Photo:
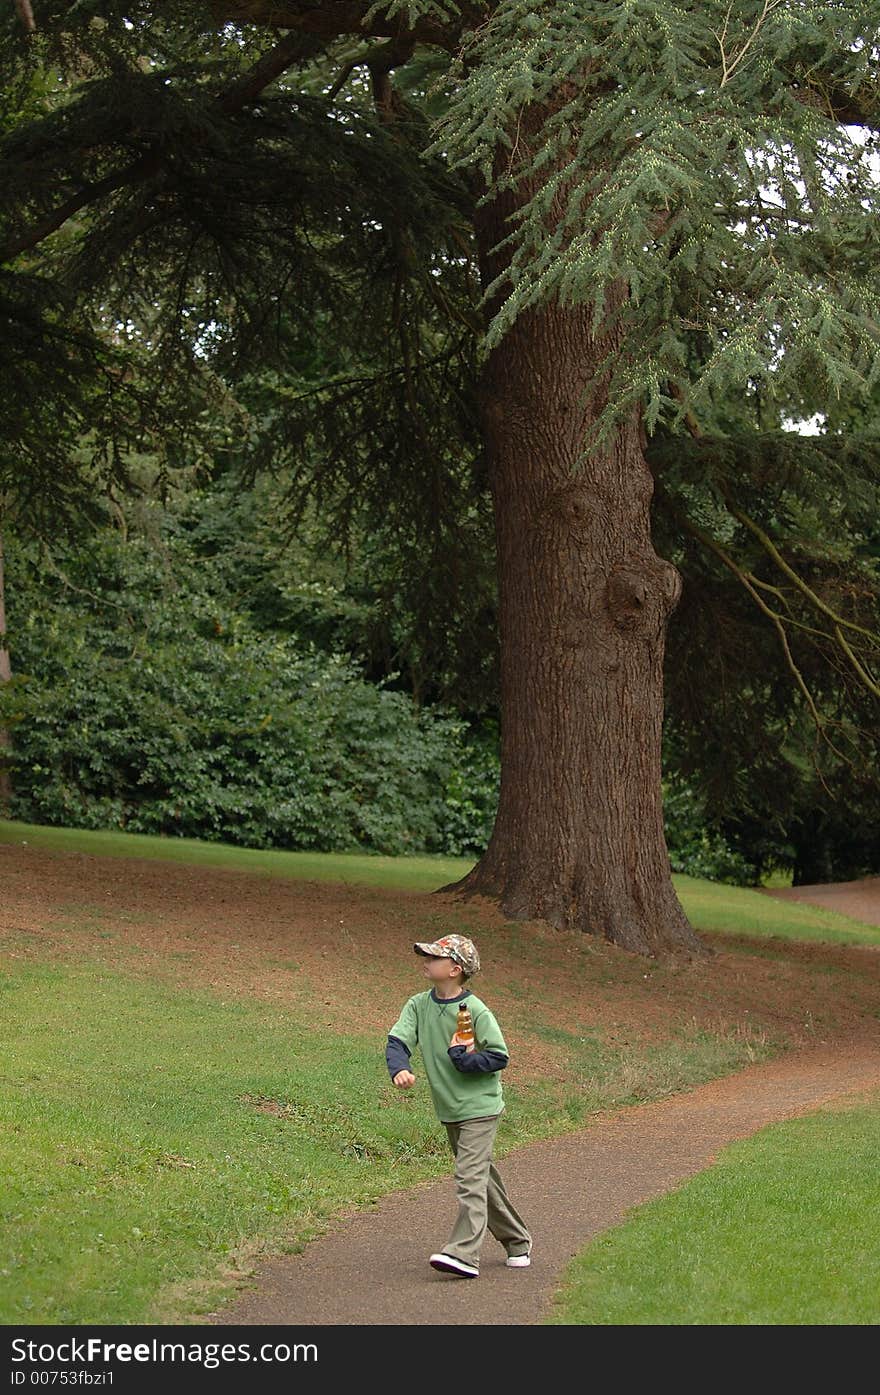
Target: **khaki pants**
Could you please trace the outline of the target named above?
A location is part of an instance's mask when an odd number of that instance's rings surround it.
[[[455,1178],[459,1210],[451,1236],[442,1251],[478,1268],[481,1247],[487,1228],[510,1254],[525,1254],[531,1249],[531,1236],[522,1219],[508,1198],[502,1179],[492,1160],[492,1152],[501,1114],[444,1124],[455,1160]]]

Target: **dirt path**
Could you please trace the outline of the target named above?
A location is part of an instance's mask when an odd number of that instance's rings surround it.
[[[880,925],[880,876],[839,883],[808,884],[790,888],[764,888],[765,893],[782,899],[792,899],[850,916],[867,924]]]
[[[487,1236],[478,1280],[461,1280],[435,1272],[426,1257],[444,1243],[455,1213],[454,1185],[451,1179],[390,1195],[368,1211],[343,1218],[333,1232],[309,1244],[302,1254],[266,1261],[253,1273],[252,1288],[202,1322],[221,1324],[368,1325],[535,1324],[548,1309],[564,1265],[597,1234],[619,1222],[628,1208],[664,1193],[708,1166],[721,1147],[770,1123],[800,1115],[851,1093],[880,1088],[880,1045],[867,1041],[797,1052],[668,1099],[603,1115],[587,1128],[562,1138],[530,1145],[507,1154],[499,1165],[511,1195],[532,1230],[535,1247],[531,1269],[507,1270],[501,1246]]]

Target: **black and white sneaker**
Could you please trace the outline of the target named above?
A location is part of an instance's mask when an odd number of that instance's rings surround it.
[[[430,1256],[429,1262],[435,1269],[465,1278],[476,1278],[479,1274],[479,1268],[463,1261],[452,1255],[441,1253],[435,1253]]]

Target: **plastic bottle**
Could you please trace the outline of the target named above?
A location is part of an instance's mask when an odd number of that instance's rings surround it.
[[[459,1044],[467,1046],[474,1044],[474,1030],[471,1014],[466,1005],[462,1004],[458,1009],[456,1025],[456,1033],[459,1039]]]

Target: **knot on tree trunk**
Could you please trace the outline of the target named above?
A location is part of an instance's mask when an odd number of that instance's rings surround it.
[[[678,602],[682,587],[681,575],[673,565],[655,556],[649,563],[638,566],[630,564],[614,568],[608,578],[605,591],[606,606],[612,622],[617,629],[623,631],[641,630],[652,633],[660,633],[670,613]]]

